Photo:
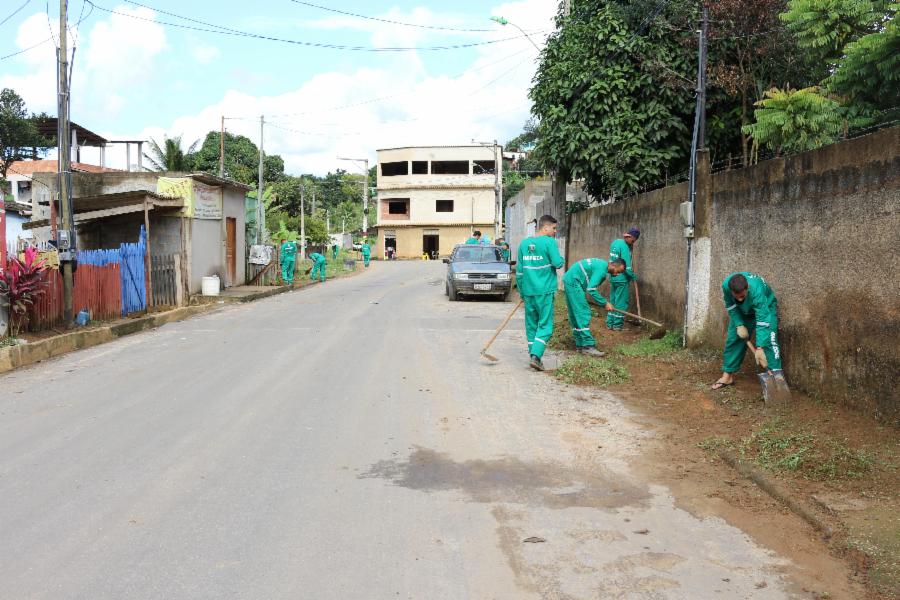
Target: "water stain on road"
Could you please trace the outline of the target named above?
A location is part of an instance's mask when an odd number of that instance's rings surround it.
[[[416,447],[407,459],[382,460],[373,465],[358,478],[377,478],[387,480],[398,486],[426,492],[445,491],[458,491],[467,495],[472,501],[485,503],[502,502],[536,505],[557,509],[576,507],[609,509],[627,506],[643,506],[651,496],[645,487],[635,485],[600,469],[593,471],[574,471],[555,463],[524,462],[512,456],[491,460],[471,460],[458,463],[447,455],[426,448]]]

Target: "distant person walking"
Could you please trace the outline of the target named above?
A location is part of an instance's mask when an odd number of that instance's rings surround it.
[[[298,249],[296,242],[287,240],[283,240],[280,249],[281,275],[284,282],[289,285],[293,284],[295,269],[295,262]]]
[[[361,246],[361,251],[363,259],[364,265],[367,269],[369,267],[371,254],[371,248],[367,240],[364,240]]]
[[[316,253],[312,253],[309,257],[313,262],[313,266],[311,270],[311,279],[315,280],[318,276],[321,282],[325,282],[326,278],[326,258],[322,254]]]
[[[531,368],[543,371],[542,357],[553,333],[554,299],[557,286],[556,270],[564,266],[564,258],[560,255],[555,237],[557,233],[557,220],[548,214],[539,218],[537,236],[525,238],[519,245],[516,272],[517,285],[525,306],[525,321]]]
[[[339,251],[339,247],[338,244],[333,244],[332,247],[332,252],[333,260],[336,260],[338,256]]]
[[[623,233],[623,238],[613,241],[610,247],[610,255],[608,259],[612,262],[618,259],[625,261],[626,268],[624,272],[610,278],[610,301],[616,309],[627,311],[629,307],[630,297],[630,282],[637,279],[632,269],[632,249],[634,244],[640,236],[640,230],[634,227]],[[624,325],[624,314],[609,311],[606,318],[606,327],[611,330],[622,330]]]

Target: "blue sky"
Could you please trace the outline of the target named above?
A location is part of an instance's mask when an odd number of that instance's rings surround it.
[[[529,112],[527,93],[538,51],[511,26],[501,27],[488,19],[500,14],[524,28],[540,46],[551,27],[557,0],[525,0],[509,2],[398,0],[394,2],[261,0],[256,2],[200,0],[93,0],[95,8],[80,0],[70,0],[70,23],[84,19],[71,36],[77,43],[73,81],[73,120],[113,139],[142,139],[181,134],[188,143],[219,127],[220,115],[228,115],[227,129],[258,138],[258,114],[267,115],[267,149],[285,157],[289,172],[323,172],[341,165],[334,160],[339,153],[374,157],[375,148],[404,145],[468,143],[472,138],[505,140],[518,133]],[[0,62],[0,86],[16,88],[33,111],[55,112],[54,43],[49,42]],[[2,0],[0,20],[24,5],[0,30],[0,56],[7,56],[50,38],[59,14],[51,7],[49,19],[41,0]],[[326,48],[226,34],[223,29],[300,42],[370,48],[413,47],[415,52],[376,52]],[[306,4],[416,25],[412,27],[344,15]],[[124,166],[124,152],[110,153],[111,166]],[[423,47],[480,44],[475,47],[428,51]],[[209,23],[217,32],[191,30],[212,28],[187,19]]]

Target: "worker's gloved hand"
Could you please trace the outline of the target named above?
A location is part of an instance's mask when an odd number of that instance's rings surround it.
[[[605,310],[610,311],[614,311],[615,309],[615,308],[611,303],[607,302],[605,306]]]
[[[761,368],[765,369],[769,368],[764,350],[761,348],[756,348],[755,353],[755,359],[757,363]]]
[[[741,325],[736,328],[736,332],[739,338],[743,340],[749,339],[749,332],[746,326]]]

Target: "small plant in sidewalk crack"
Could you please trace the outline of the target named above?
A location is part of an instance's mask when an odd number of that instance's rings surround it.
[[[599,359],[583,356],[574,356],[561,365],[555,372],[556,377],[565,383],[590,386],[605,387],[626,381],[630,378],[627,368],[609,359]]]

